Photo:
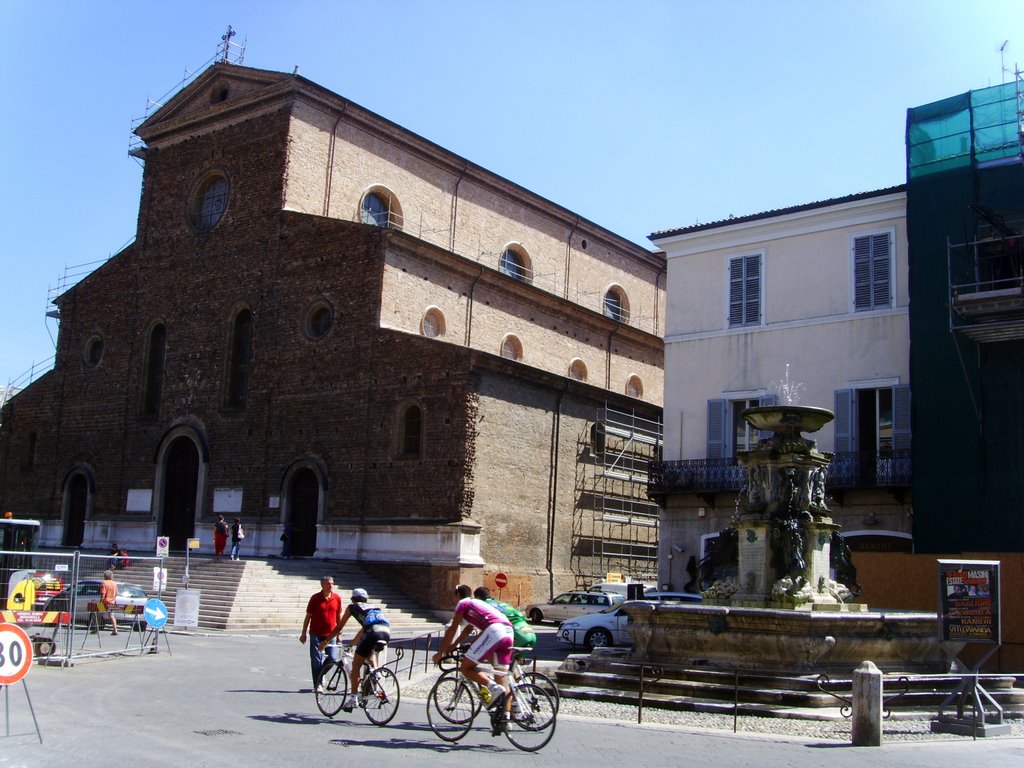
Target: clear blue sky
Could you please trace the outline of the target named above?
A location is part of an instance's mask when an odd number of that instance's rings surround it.
[[[394,0],[379,4],[360,0],[226,1],[0,0],[0,55],[3,113],[0,123],[0,203],[8,224],[0,245],[0,387],[52,355],[57,324],[45,318],[48,294],[66,268],[108,258],[134,237],[143,168],[127,155],[132,118],[213,57],[229,23],[245,43],[245,65],[288,72],[298,65],[304,76],[644,246],[651,232],[886,187],[905,181],[904,135],[906,108],[1003,81],[999,48],[1008,39],[1003,61],[1008,69],[1024,64],[1024,12],[1021,0],[819,0],[808,2],[653,0]]]

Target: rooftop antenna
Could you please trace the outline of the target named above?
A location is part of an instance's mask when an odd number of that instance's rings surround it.
[[[230,25],[229,25],[225,34],[221,38],[222,43],[220,45],[218,53],[220,61],[227,62],[229,58],[229,50],[231,38],[235,36],[235,32]]]
[[[221,41],[215,59],[221,62],[226,62],[231,63],[231,58],[235,59],[234,63],[240,66],[243,65],[246,41],[244,39],[241,44],[232,41],[236,34],[232,27],[229,25],[225,34],[221,36]],[[238,49],[233,52],[232,49]]]
[[[1005,68],[1004,53],[1009,41],[1005,40],[999,48],[1001,63],[1001,82],[1005,84],[1006,81],[1005,78],[1008,71],[1006,67]]]

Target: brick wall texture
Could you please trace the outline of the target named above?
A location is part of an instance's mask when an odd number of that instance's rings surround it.
[[[448,583],[510,571],[523,601],[577,585],[571,557],[579,441],[607,401],[655,419],[660,415],[662,343],[656,334],[664,278],[655,258],[567,212],[426,142],[302,79],[217,64],[150,119],[136,241],[59,298],[60,325],[55,368],[7,403],[0,426],[0,509],[53,522],[67,521],[69,479],[78,473],[89,481],[86,521],[113,521],[160,533],[164,452],[171,437],[186,431],[202,446],[203,496],[195,513],[197,535],[212,525],[214,489],[241,489],[247,528],[278,526],[284,512],[270,500],[288,495],[288,468],[299,462],[322,468],[322,525],[478,524],[483,566],[447,562],[391,563],[396,578],[427,604],[449,608]],[[243,407],[227,406],[233,320],[241,309],[252,313],[252,347]],[[229,180],[228,203],[216,227],[199,233],[187,215],[200,181],[212,171]],[[610,284],[624,287],[635,315],[651,314],[651,329],[616,321],[572,298],[577,290],[600,296]],[[370,188],[394,190],[405,217],[401,231],[359,223],[360,196]],[[560,288],[524,284],[497,271],[497,254],[511,241],[526,247],[536,272],[560,276]],[[144,412],[148,340],[158,324],[167,331],[158,410]],[[402,457],[403,409],[412,403],[422,410],[421,450],[414,458]],[[312,339],[307,318],[316,306],[330,307],[334,321],[326,335]],[[501,340],[514,332],[525,349],[520,363],[500,358]],[[432,307],[444,317],[443,336],[421,336],[423,315]],[[482,239],[489,243],[471,259],[450,245],[459,236]],[[152,509],[127,511],[131,489],[153,489]],[[640,377],[645,392],[639,401],[623,395],[630,375]],[[578,357],[587,367],[585,383],[567,378],[568,365]],[[88,365],[85,350],[99,338],[104,346],[99,364]],[[226,88],[238,96],[219,103],[208,95]],[[423,233],[445,228],[449,234],[432,240]]]

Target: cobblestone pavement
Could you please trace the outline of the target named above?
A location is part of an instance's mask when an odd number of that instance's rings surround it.
[[[777,735],[825,741],[851,742],[851,720],[843,717],[835,709],[833,718],[824,720],[795,717],[762,717],[742,715],[735,719],[736,732]],[[733,715],[696,712],[684,712],[645,706],[642,715],[643,723],[675,725],[697,729],[732,732],[734,728]],[[567,698],[563,696],[559,711],[560,716],[599,718],[634,723],[638,720],[636,705]],[[883,741],[943,740],[963,740],[965,736],[931,733],[930,720],[926,714],[920,713],[912,717],[894,717],[883,722]],[[403,685],[403,697],[425,700],[437,675],[431,674]],[[1013,737],[1024,737],[1024,719],[1007,719]]]

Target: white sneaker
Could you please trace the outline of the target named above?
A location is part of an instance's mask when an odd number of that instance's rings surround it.
[[[505,693],[503,686],[492,681],[488,686],[490,694],[490,700],[488,703],[488,708],[493,707]]]
[[[327,693],[327,689],[325,685],[321,683],[317,685],[316,689],[316,693],[324,694]]]

